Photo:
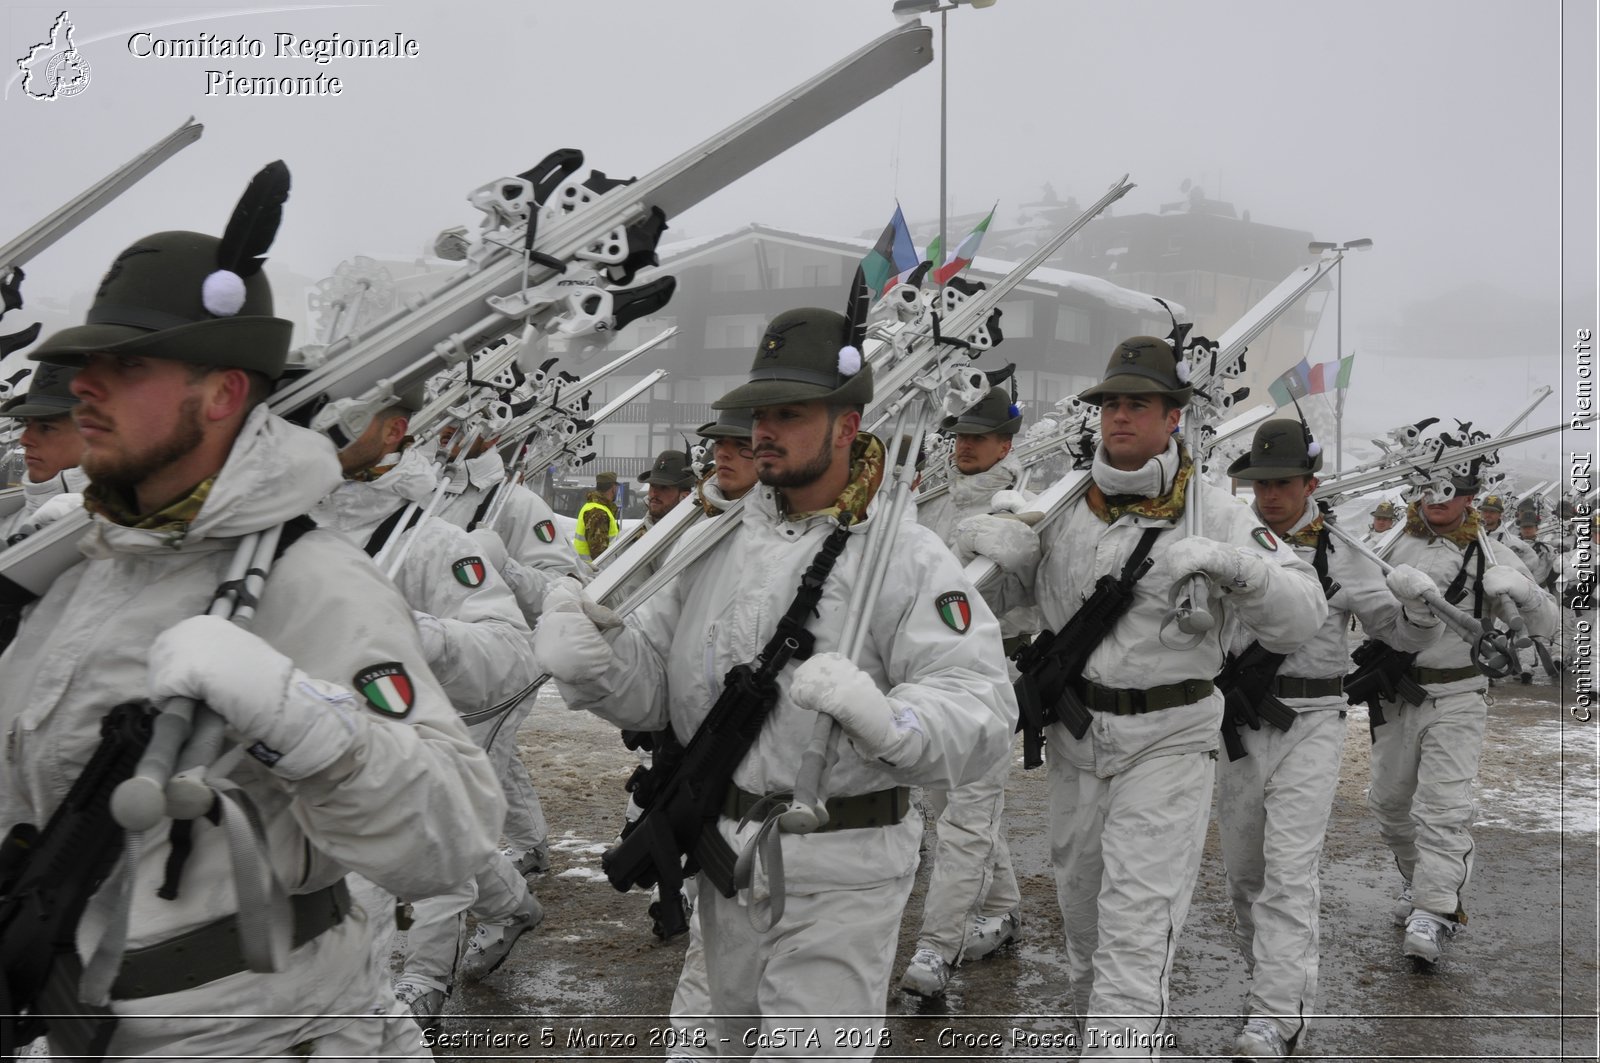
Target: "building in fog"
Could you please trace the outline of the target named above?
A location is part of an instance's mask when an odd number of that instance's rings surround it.
[[[844,309],[855,267],[872,246],[871,240],[801,234],[755,224],[734,231],[663,248],[661,271],[677,278],[677,291],[663,312],[622,329],[603,351],[567,351],[562,367],[581,375],[672,325],[679,334],[600,387],[604,403],[656,367],[670,373],[647,398],[631,403],[597,430],[597,463],[628,477],[647,467],[654,452],[692,440],[695,428],[715,417],[711,402],[743,381],[766,322],[781,311],[810,304]],[[1003,343],[976,363],[987,370],[1015,362],[1018,397],[1030,421],[1057,401],[1099,379],[1107,353],[1125,336],[1142,333],[1166,334],[1172,326],[1164,311],[1147,296],[1101,279],[1052,268],[1041,268],[1011,291],[1001,305]],[[1007,273],[1015,263],[981,255],[964,273],[967,278],[991,283]]]

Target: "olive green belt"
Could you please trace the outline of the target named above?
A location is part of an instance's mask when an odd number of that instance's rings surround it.
[[[239,941],[236,916],[230,915],[154,945],[127,951],[110,995],[113,999],[131,1000],[188,990],[249,969]],[[289,898],[293,922],[292,948],[299,948],[343,920],[352,902],[344,879],[321,890]]]
[[[1273,692],[1277,697],[1302,698],[1316,698],[1342,695],[1343,689],[1344,677],[1311,678],[1278,676],[1274,678]]]
[[[1445,668],[1413,667],[1406,672],[1407,676],[1422,685],[1445,684],[1478,677],[1483,674],[1475,665],[1468,665],[1454,668]]]
[[[865,794],[833,797],[826,800],[827,822],[816,829],[816,833],[850,829],[883,827],[901,823],[911,808],[910,787],[895,787]],[[722,810],[722,816],[738,820],[761,804],[792,800],[792,794],[754,795],[729,784]]]
[[[1190,704],[1210,695],[1215,690],[1212,680],[1192,679],[1144,690],[1106,688],[1087,680],[1082,682],[1082,699],[1086,707],[1094,711],[1111,713],[1117,715],[1135,715]]]

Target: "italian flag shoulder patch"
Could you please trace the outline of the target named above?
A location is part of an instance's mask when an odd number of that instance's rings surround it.
[[[403,664],[399,662],[384,662],[362,670],[355,675],[353,685],[365,698],[371,708],[383,715],[398,719],[407,716],[413,707],[415,699],[415,690]]]
[[[959,634],[964,634],[970,627],[972,615],[968,596],[963,591],[950,591],[940,594],[935,601],[936,608],[942,622]]]
[[[469,588],[477,587],[483,583],[486,577],[486,564],[479,556],[468,556],[460,559],[452,563],[452,574],[459,583]]]

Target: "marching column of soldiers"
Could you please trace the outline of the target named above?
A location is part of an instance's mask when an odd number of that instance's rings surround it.
[[[956,971],[1019,939],[1021,898],[1006,839],[1005,793],[1019,711],[1011,659],[1031,639],[1061,631],[1104,585],[1125,592],[1042,727],[1050,796],[1050,858],[1062,920],[1075,1036],[1085,1057],[1155,1058],[1167,1022],[1172,964],[1196,884],[1214,793],[1235,927],[1250,979],[1233,1058],[1277,1061],[1299,1048],[1316,1009],[1321,855],[1344,744],[1352,619],[1398,663],[1389,678],[1421,696],[1386,695],[1373,715],[1371,810],[1396,864],[1397,950],[1428,967],[1464,923],[1473,863],[1471,789],[1484,739],[1487,683],[1469,642],[1442,618],[1440,600],[1551,638],[1560,612],[1545,587],[1556,559],[1500,532],[1501,499],[1483,498],[1477,466],[1454,472],[1449,496],[1375,507],[1368,539],[1391,542],[1386,563],[1332,525],[1316,500],[1322,448],[1300,418],[1266,420],[1228,474],[1249,486],[1250,505],[1209,482],[1179,426],[1194,389],[1171,342],[1139,335],[1116,346],[1100,381],[1080,396],[1101,418],[1087,489],[1049,523],[1034,523],[1013,443],[1023,415],[1003,385],[940,426],[955,439],[943,484],[870,565],[865,544],[890,520],[887,444],[862,428],[875,385],[851,315],[813,306],[780,313],[767,325],[745,382],[716,401],[708,463],[668,450],[646,472],[651,517],[636,535],[617,522],[615,474],[600,473],[567,543],[546,504],[509,474],[492,436],[446,440],[445,480],[409,430],[428,395],[405,389],[339,445],[264,405],[285,370],[290,334],[258,263],[217,284],[219,240],[188,231],[142,238],[105,273],[85,321],[44,341],[30,389],[0,411],[24,423],[25,504],[4,530],[24,535],[86,509],[82,557],[24,611],[0,660],[4,827],[50,822],[92,758],[113,705],[191,698],[222,719],[232,750],[213,770],[216,815],[147,829],[102,876],[36,1001],[53,1052],[67,1056],[423,1058],[456,981],[489,977],[547,918],[528,880],[549,868],[548,825],[515,743],[537,677],[548,673],[565,703],[651,740],[658,779],[708,746],[728,697],[760,710],[723,774],[678,781],[695,794],[686,883],[655,865],[659,922],[689,932],[671,1018],[686,1035],[675,1056],[749,1054],[747,1033],[815,1016],[820,1056],[868,1056],[850,1016],[885,1014],[892,989],[939,997]],[[625,618],[590,597],[588,579],[686,506],[703,509],[708,542]],[[209,608],[240,547],[281,526],[246,630]],[[921,806],[935,813],[932,876],[911,962],[896,981],[893,962],[925,830]],[[1174,589],[1200,580],[1223,621],[1177,649],[1163,635]],[[813,736],[836,724],[821,822],[791,831]],[[247,891],[236,864],[241,830],[258,838],[277,890]],[[981,593],[962,566],[982,557],[1001,572]],[[398,979],[389,976],[395,919],[410,929]],[[267,963],[241,928],[247,913],[266,923]],[[665,554],[629,574],[634,589],[673,560]],[[1186,506],[1202,506],[1198,528],[1183,534]]]

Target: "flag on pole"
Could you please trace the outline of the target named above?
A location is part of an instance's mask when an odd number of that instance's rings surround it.
[[[1269,391],[1278,407],[1290,405],[1295,401],[1312,393],[1309,386],[1311,368],[1303,357],[1299,363],[1289,369],[1269,385]]]
[[[943,249],[937,236],[929,246],[927,259],[935,264],[932,274],[936,286],[943,286],[968,265],[974,258],[997,208],[997,203],[989,213],[961,242],[947,260],[941,263],[940,254]]]
[[[880,297],[894,284],[921,264],[901,209],[897,202],[894,214],[872,250],[862,259],[861,266],[867,284],[876,297]]]
[[[1343,390],[1349,386],[1353,365],[1354,354],[1342,358],[1319,364],[1311,368],[1308,380],[1309,394],[1317,394],[1330,390]]]

